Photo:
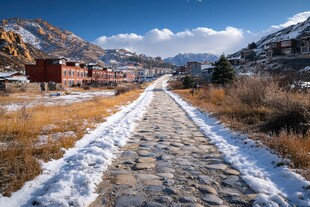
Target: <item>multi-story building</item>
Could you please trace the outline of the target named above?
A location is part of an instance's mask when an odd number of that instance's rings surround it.
[[[81,84],[88,81],[88,70],[83,63],[75,62],[69,62],[64,58],[50,58],[48,59],[37,59],[35,65],[25,65],[26,74],[29,78],[30,82],[51,82],[60,83],[64,88],[69,87],[74,85]]]

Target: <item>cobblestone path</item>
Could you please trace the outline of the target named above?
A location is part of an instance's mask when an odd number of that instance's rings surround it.
[[[103,181],[98,188],[98,194],[100,195],[90,207],[109,206],[144,206],[149,207],[172,206],[190,206],[194,207],[205,206],[252,206],[252,200],[256,195],[241,179],[238,171],[234,170],[230,165],[224,162],[222,156],[213,145],[212,146],[190,119],[186,115],[184,111],[172,100],[168,94],[161,90],[161,83],[158,83],[154,91],[154,97],[147,112],[131,138],[118,157],[103,176]]]

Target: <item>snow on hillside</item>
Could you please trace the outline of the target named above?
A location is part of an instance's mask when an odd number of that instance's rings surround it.
[[[23,39],[23,41],[30,44],[36,48],[39,49],[41,49],[40,42],[41,44],[41,40],[39,39],[29,31],[18,25],[11,24],[7,24],[3,29],[8,32],[9,31],[11,30],[21,35]]]
[[[298,23],[299,24],[289,26],[289,27],[283,29],[271,34],[264,37],[256,43],[259,48],[261,48],[266,44],[271,42],[284,40],[298,38],[298,37],[310,35],[310,16],[306,21]]]
[[[210,53],[196,53],[198,54],[192,53],[185,53],[183,54],[179,53],[179,54],[173,57],[169,57],[163,60],[166,62],[167,62],[180,66],[180,65],[184,65],[188,62],[196,62],[194,61],[201,62],[214,62],[218,60],[219,59],[218,56],[215,55]]]

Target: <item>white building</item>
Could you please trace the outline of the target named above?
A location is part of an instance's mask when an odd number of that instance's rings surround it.
[[[27,77],[27,76],[19,72],[2,72],[4,73],[0,73],[0,82],[15,82],[28,83],[30,82]]]

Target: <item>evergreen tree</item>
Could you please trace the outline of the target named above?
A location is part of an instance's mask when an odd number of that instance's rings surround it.
[[[184,88],[194,88],[195,84],[194,78],[191,76],[186,76],[183,81]]]
[[[214,63],[215,68],[213,73],[211,79],[213,83],[225,85],[225,84],[230,83],[234,80],[235,76],[235,72],[230,63],[227,59],[223,53],[218,61]]]

